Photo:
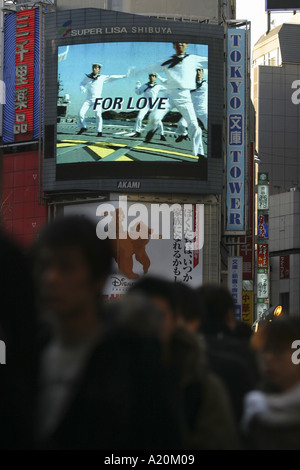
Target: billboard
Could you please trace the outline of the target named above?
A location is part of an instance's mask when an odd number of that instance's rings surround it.
[[[115,299],[125,294],[128,289],[136,280],[145,275],[158,276],[176,282],[186,283],[193,287],[201,286],[203,279],[204,218],[204,206],[195,204],[157,204],[128,202],[126,197],[106,202],[64,206],[64,215],[82,215],[95,221],[95,228],[99,238],[112,238],[116,254],[111,275],[104,290],[104,294],[107,299]]]
[[[82,162],[96,162],[101,165],[111,162],[118,162],[194,163],[207,157],[208,124],[208,46],[196,44],[184,45],[160,42],[99,42],[58,47],[58,74],[59,92],[68,104],[67,111],[62,109],[63,116],[58,116],[56,157],[58,165]],[[73,64],[81,65],[74,68]]]
[[[40,20],[40,14],[39,9],[33,9],[21,10],[15,13],[11,13],[5,16],[4,41],[4,71],[3,76],[6,89],[6,102],[3,108],[3,143],[10,143],[35,139],[39,137],[40,125],[40,111],[39,106],[40,84],[39,70],[40,54],[39,24]]]
[[[273,11],[280,10],[278,11],[289,10],[300,10],[300,0],[266,0],[266,11]]]
[[[223,180],[224,72],[224,28],[216,25],[170,22],[154,18],[98,9],[81,9],[47,14],[45,19],[46,49],[45,78],[46,82],[45,107],[45,133],[44,186],[47,191],[76,189],[118,191],[123,181],[134,180],[143,192],[210,193],[221,193]]]

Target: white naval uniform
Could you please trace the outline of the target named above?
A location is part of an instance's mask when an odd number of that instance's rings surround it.
[[[102,98],[102,92],[104,83],[112,82],[112,81],[127,77],[127,75],[98,75],[96,79],[91,78],[91,76],[86,76],[83,80],[80,85],[80,90],[87,93],[87,97],[81,108],[79,112],[79,128],[86,128],[85,116],[89,108],[93,107],[96,98]],[[97,132],[102,132],[103,121],[102,118],[102,107],[100,103],[97,106],[95,111],[96,115]]]
[[[166,105],[165,109],[156,109],[151,115],[149,121],[148,129],[154,131],[159,127],[159,123],[170,110],[175,107],[186,120],[190,136],[192,141],[193,155],[204,154],[202,139],[202,131],[198,124],[197,118],[191,96],[191,92],[195,87],[195,78],[197,69],[202,69],[201,56],[185,54],[178,56],[175,55],[169,60],[176,59],[182,60],[172,67],[164,62],[153,66],[147,67],[146,70],[165,74],[167,78],[167,94],[169,99]]]
[[[142,85],[137,85],[135,90],[138,95],[144,95],[147,99],[151,98],[153,103],[154,103],[158,95],[161,90],[166,90],[165,86],[155,83],[152,84],[149,82]],[[148,112],[150,111],[149,102],[148,102],[147,106],[139,111],[137,118],[135,127],[135,131],[140,133],[142,129],[142,124],[143,120]],[[159,135],[164,135],[164,130],[162,122],[160,122],[159,131]]]
[[[208,102],[208,88],[206,80],[203,80],[196,82],[197,88],[191,91],[191,95],[196,115],[202,122],[207,131],[207,124]],[[187,129],[187,123],[185,119],[181,118],[178,124],[178,131],[180,135],[187,135],[186,127]]]

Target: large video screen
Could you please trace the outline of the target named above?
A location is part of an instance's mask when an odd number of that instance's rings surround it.
[[[208,45],[166,42],[104,42],[100,43],[72,44],[58,47],[58,68],[57,135],[56,160],[57,165],[92,163],[98,162],[104,170],[107,163],[126,163],[129,167],[132,162],[149,164],[172,163],[194,164],[206,160],[208,156],[208,108],[208,91],[209,87],[208,64]]]

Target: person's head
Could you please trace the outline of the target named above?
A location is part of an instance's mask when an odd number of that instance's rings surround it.
[[[204,73],[204,69],[197,69],[196,78],[197,81],[201,81],[203,78]]]
[[[189,44],[180,42],[175,42],[174,41],[173,46],[175,50],[177,55],[181,55],[185,54],[186,50]]]
[[[100,240],[96,234],[96,226],[91,220],[77,216],[61,217],[47,225],[41,233],[35,245],[33,254],[35,279],[38,290],[38,299],[43,312],[49,312],[61,321],[83,315],[88,310],[94,309],[98,304],[98,300],[111,268],[113,251],[109,240]]]
[[[94,75],[98,75],[100,72],[101,68],[101,64],[97,63],[94,63],[92,66],[93,73]]]
[[[235,309],[235,302],[233,296],[227,288],[221,285],[212,283],[204,284],[197,290],[201,300],[204,305],[202,318],[201,321],[201,327],[205,332],[214,333],[225,330],[234,330],[236,324],[234,315]]]
[[[300,340],[300,319],[288,317],[275,318],[273,321],[266,321],[260,326],[258,330],[253,336],[251,342],[253,349],[257,352],[262,375],[267,385],[271,386],[280,391],[287,390],[300,382],[300,364],[295,364],[292,356],[295,351],[292,347],[293,343]]]
[[[133,286],[130,288],[129,293],[140,293],[153,301],[155,305],[162,313],[161,333],[161,337],[164,342],[167,342],[176,326],[176,300],[172,283],[166,280],[149,276],[144,276],[135,282]]]
[[[198,293],[196,289],[191,287],[184,283],[180,282],[174,284],[174,290],[176,297],[176,301],[177,315],[178,323],[183,323],[189,330],[194,331],[198,331],[201,324],[201,317],[204,313],[204,306]]]
[[[156,81],[157,75],[154,73],[150,73],[149,75],[149,79],[150,83],[154,83]]]

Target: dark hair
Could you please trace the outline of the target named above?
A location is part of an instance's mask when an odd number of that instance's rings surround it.
[[[176,298],[177,310],[182,317],[187,321],[200,320],[204,314],[204,304],[197,290],[182,282],[175,282],[174,285],[174,290]]]
[[[198,288],[198,293],[202,303],[203,301],[204,306],[202,318],[202,327],[211,329],[217,328],[225,325],[226,317],[229,311],[235,310],[235,302],[233,297],[228,288],[221,285],[212,283],[211,284],[207,283]]]
[[[33,250],[33,256],[35,260],[38,258],[39,250],[45,246],[51,249],[56,250],[70,247],[77,247],[83,254],[91,271],[92,275],[95,279],[99,279],[107,277],[111,271],[113,255],[113,250],[111,242],[108,238],[104,240],[100,240],[97,236],[96,231],[96,225],[93,221],[82,216],[68,216],[64,217],[60,217],[51,222],[42,230]]]
[[[251,345],[256,350],[261,351],[265,349],[269,349],[271,350],[291,348],[292,343],[296,340],[300,340],[300,318],[284,316],[273,319],[275,320],[262,322],[257,331],[252,337]]]
[[[160,297],[166,300],[174,315],[175,318],[176,314],[176,297],[174,292],[173,283],[167,280],[156,277],[149,276],[145,276],[136,281],[133,285],[129,290],[129,293],[140,292],[150,298],[154,297]]]

